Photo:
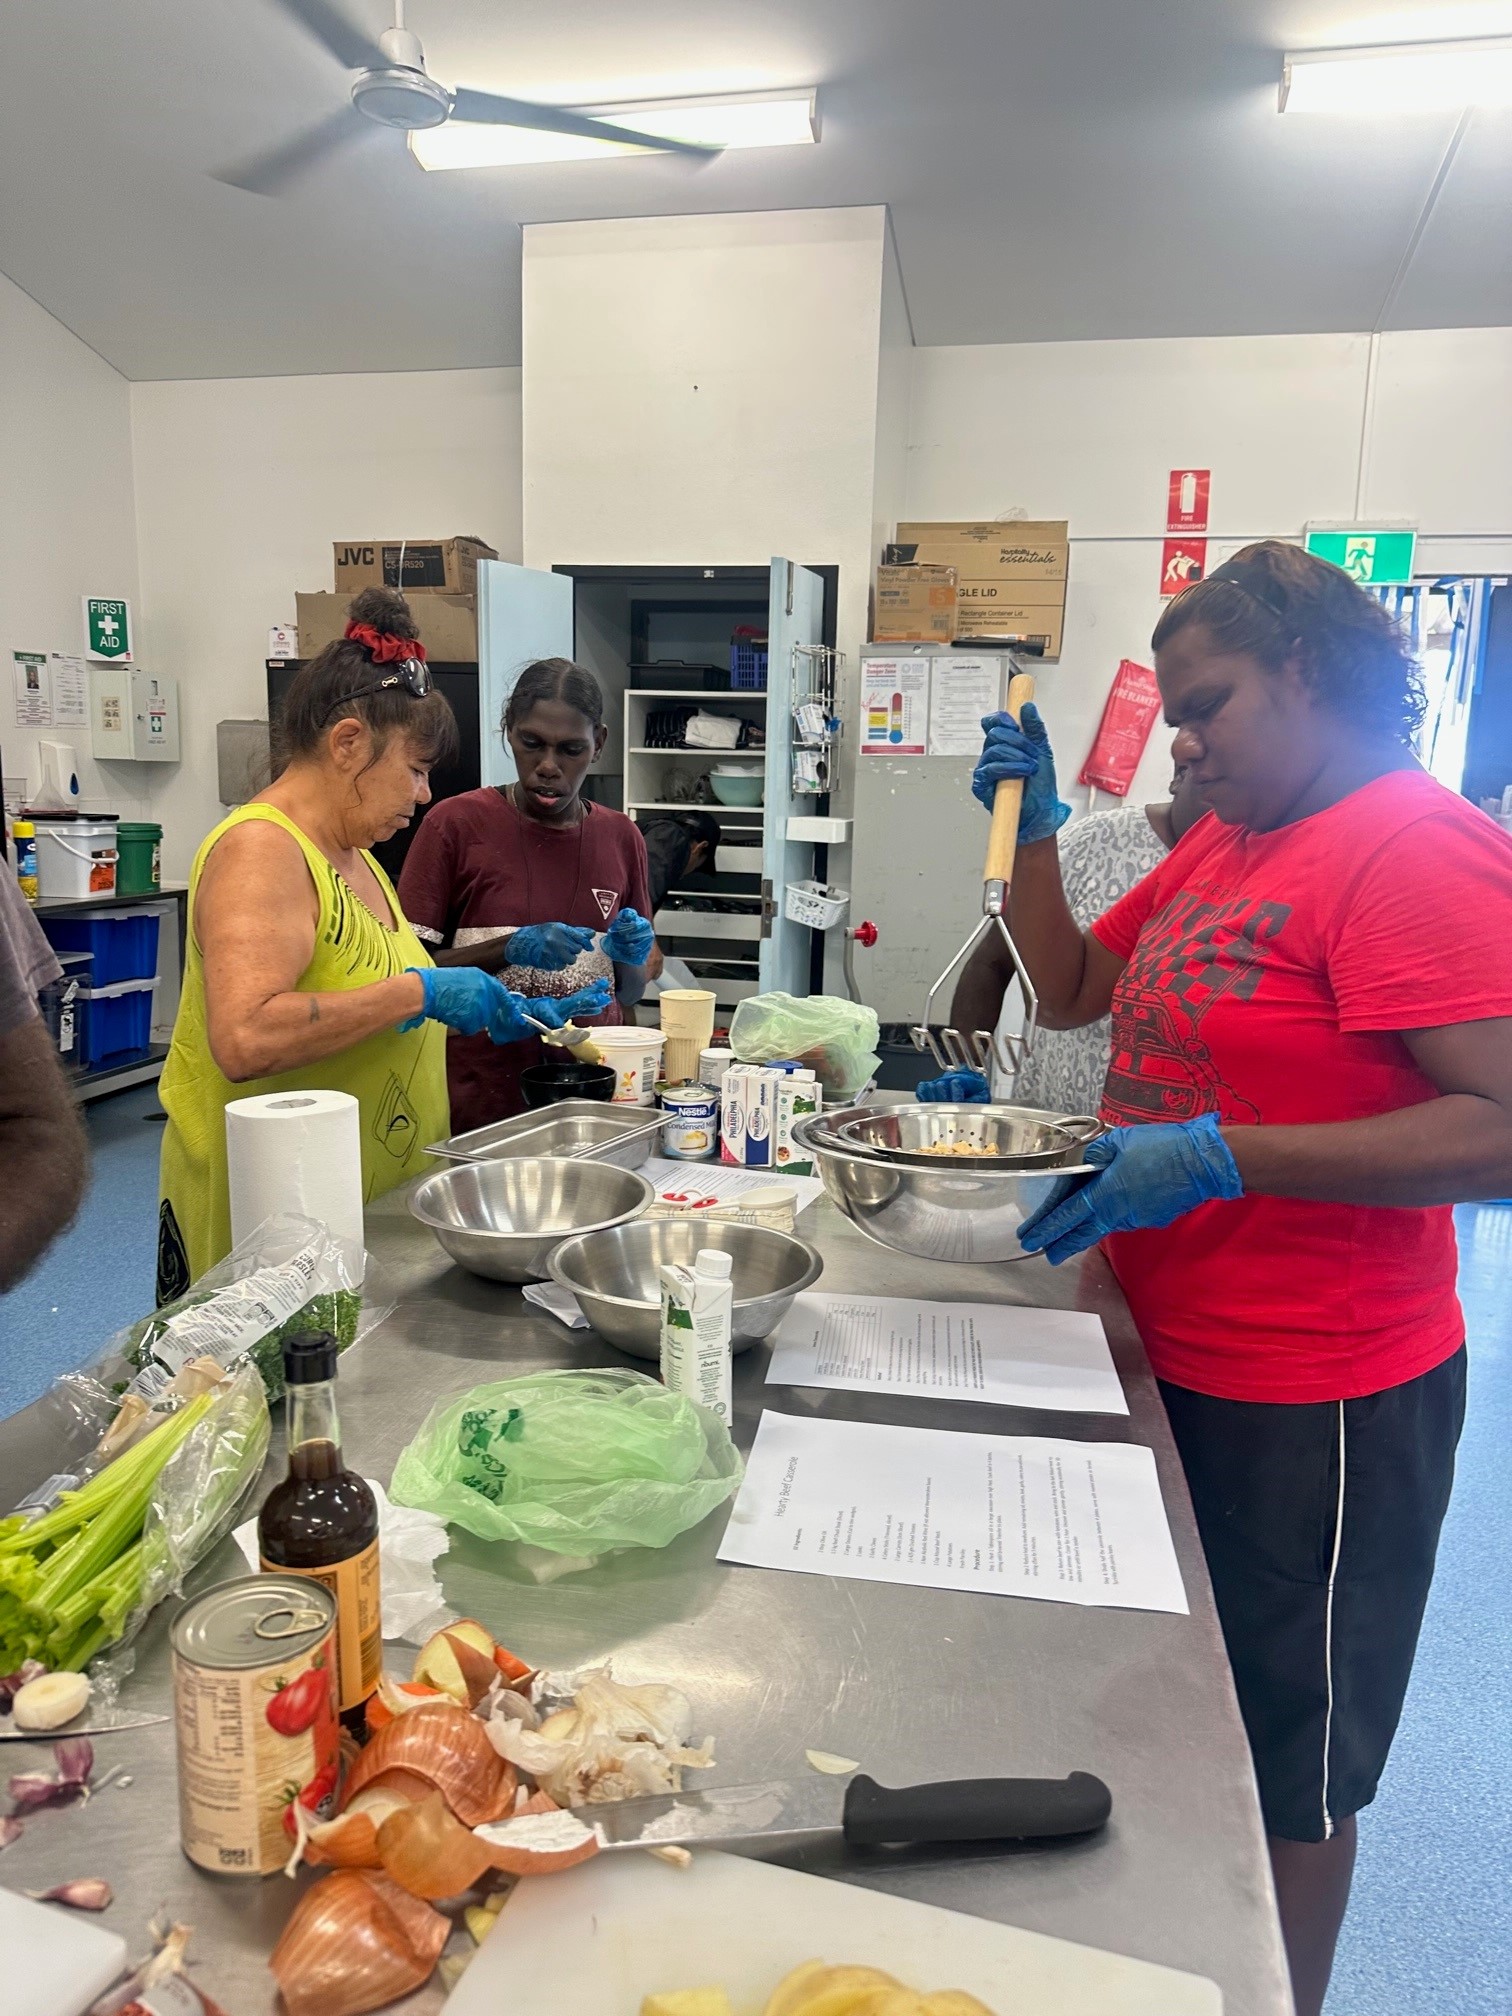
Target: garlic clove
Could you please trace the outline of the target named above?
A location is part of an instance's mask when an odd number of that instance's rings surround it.
[[[25,1894],[36,1901],[57,1903],[71,1908],[97,1912],[107,1909],[113,1901],[113,1892],[108,1882],[98,1878],[82,1878],[63,1883],[45,1891],[30,1891]]]
[[[812,1769],[825,1774],[839,1776],[851,1774],[861,1768],[857,1761],[819,1750],[807,1749],[804,1754]]]

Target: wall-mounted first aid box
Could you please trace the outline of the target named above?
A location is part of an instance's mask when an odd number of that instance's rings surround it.
[[[110,667],[91,666],[91,753],[96,759],[171,762],[180,761],[180,730],[176,678],[152,673],[135,664]]]

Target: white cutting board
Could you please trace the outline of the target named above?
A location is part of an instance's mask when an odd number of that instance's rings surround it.
[[[782,1975],[807,1960],[876,1966],[916,1989],[958,1988],[973,1993],[999,2016],[1222,2016],[1222,1994],[1212,1981],[1073,1943],[737,1856],[700,1851],[690,1869],[680,1871],[639,1853],[608,1853],[570,1872],[521,1882],[444,2009],[453,2016],[638,2016],[642,1997],[657,1991],[723,1985],[739,2016],[758,2016]]]
[[[123,1938],[57,1905],[43,1905],[0,1887],[0,1955],[4,1956],[5,1984],[3,2006],[7,2016],[79,2016],[126,1970],[128,1949]]]

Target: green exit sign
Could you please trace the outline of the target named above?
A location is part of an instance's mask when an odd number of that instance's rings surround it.
[[[129,605],[123,598],[86,598],[83,602],[88,658],[102,661],[124,661],[132,658]]]
[[[1413,576],[1417,532],[1415,527],[1309,524],[1305,530],[1305,550],[1340,567],[1361,585],[1372,586],[1409,584]]]

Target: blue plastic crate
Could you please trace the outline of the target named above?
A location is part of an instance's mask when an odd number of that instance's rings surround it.
[[[156,977],[81,991],[81,999],[87,1000],[88,1011],[84,1021],[80,1062],[87,1071],[119,1066],[147,1053],[151,1047],[152,1016]]]
[[[768,683],[768,649],[766,645],[740,639],[732,639],[730,656],[732,688],[748,690],[764,690]]]
[[[98,988],[151,977],[157,972],[160,912],[127,910],[86,912],[69,915],[45,915],[39,920],[55,951],[86,952],[94,957],[93,985]]]

